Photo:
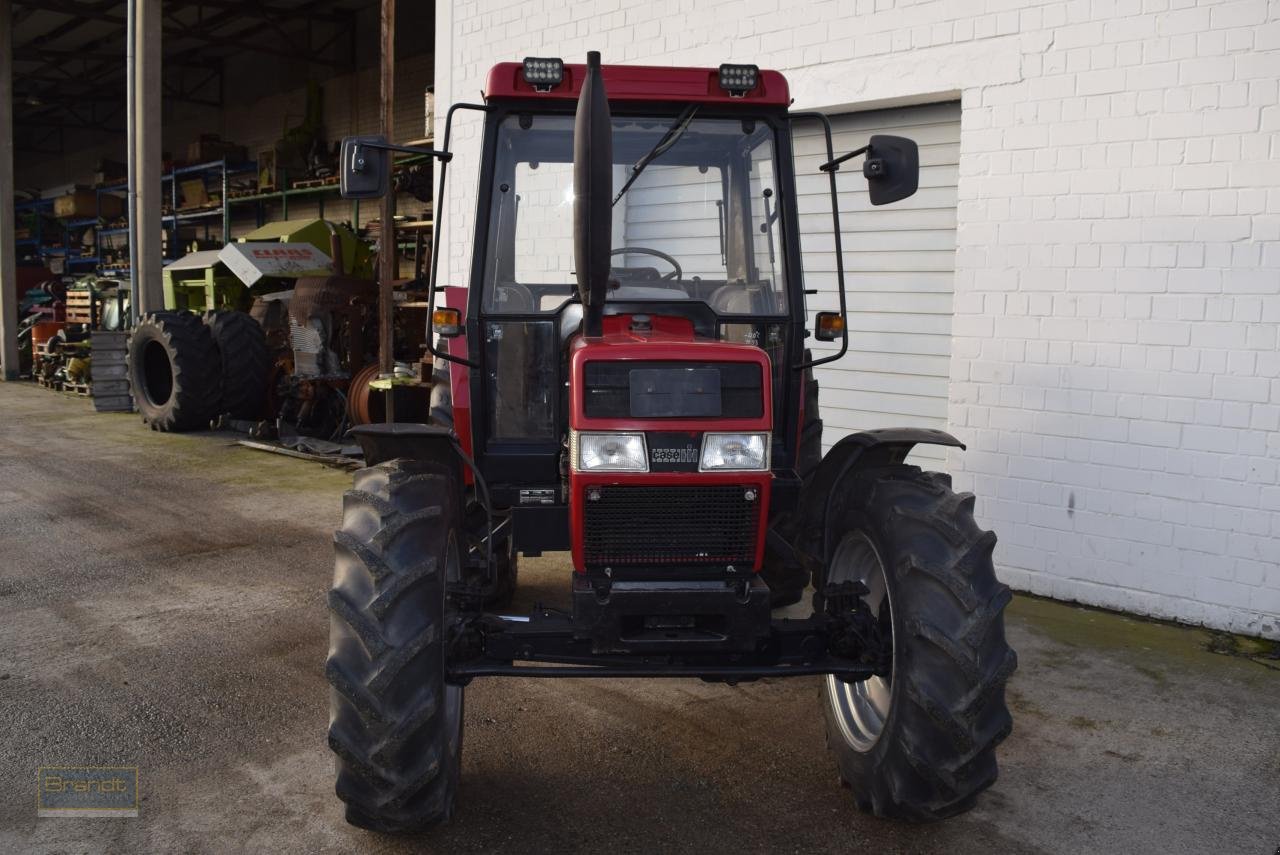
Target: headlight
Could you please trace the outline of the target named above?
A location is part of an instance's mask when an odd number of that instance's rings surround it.
[[[571,456],[578,471],[621,471],[648,472],[648,461],[644,435],[640,433],[587,433],[573,432],[571,436]]]
[[[769,433],[706,433],[704,437],[700,467],[700,471],[729,470],[763,471],[769,468]]]

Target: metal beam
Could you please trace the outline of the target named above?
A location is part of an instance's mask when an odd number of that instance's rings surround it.
[[[17,334],[17,296],[13,161],[12,82],[12,0],[0,0],[0,39],[4,40],[0,54],[0,377],[4,380],[16,380],[19,372]]]
[[[381,200],[381,225],[379,241],[379,300],[378,304],[379,352],[379,370],[382,377],[394,376],[393,332],[394,304],[393,282],[396,271],[396,243],[394,219],[395,193],[387,192]],[[381,84],[380,115],[382,132],[388,141],[394,140],[394,76],[395,54],[395,0],[381,0]],[[385,392],[385,416],[387,424],[395,422],[394,387]]]
[[[135,97],[130,150],[135,162],[136,190],[136,232],[137,258],[132,271],[133,297],[138,303],[138,312],[153,312],[163,310],[162,263],[162,155],[161,132],[162,97],[161,87],[162,27],[162,0],[134,0],[137,15],[134,44],[135,60]]]
[[[163,35],[175,39],[189,39],[205,46],[230,48],[237,51],[257,52],[326,65],[337,66],[343,63],[310,53],[296,53],[271,45],[251,42],[244,39],[256,33],[253,26],[228,35],[217,35],[213,31],[225,25],[243,22],[249,3],[231,8],[229,3],[227,10],[195,27],[188,26],[170,13],[166,15],[174,24],[163,28]],[[42,9],[76,17],[41,39],[50,40],[67,32],[82,25],[85,18],[125,26],[125,19],[104,11],[119,4],[111,0],[104,4],[84,6],[63,0],[41,0]],[[290,10],[291,20],[298,20],[298,10]],[[273,8],[269,10],[283,14],[285,10]]]

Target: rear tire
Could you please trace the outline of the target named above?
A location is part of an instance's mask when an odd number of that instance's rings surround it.
[[[979,528],[972,517],[973,495],[952,493],[948,476],[899,465],[858,474],[848,490],[841,527],[826,575],[828,581],[861,580],[872,590],[864,599],[893,635],[892,676],[850,684],[828,676],[822,691],[828,748],[835,754],[841,780],[848,785],[858,808],[873,815],[920,821],[943,819],[966,810],[997,778],[996,747],[1011,731],[1012,722],[1004,700],[1005,683],[1016,667],[1016,656],[1006,642],[1002,614],[1012,594],[996,579],[991,558],[996,536]]]
[[[446,584],[458,581],[461,565],[458,492],[447,468],[420,461],[398,460],[357,471],[353,488],[344,495],[343,527],[335,534],[336,558],[334,585],[330,593],[330,650],[325,671],[332,687],[329,743],[336,756],[336,793],[346,804],[346,818],[352,825],[392,833],[418,831],[451,818],[459,779],[462,736],[463,688],[446,683],[446,646],[450,616]]]
[[[139,320],[130,336],[126,353],[127,371],[131,392],[144,422],[156,431],[180,431],[207,428],[210,420],[219,410],[220,390],[217,350],[210,332],[196,315],[184,312],[159,312],[146,315]]]
[[[237,419],[256,420],[262,416],[265,404],[270,363],[265,334],[261,325],[251,315],[238,311],[216,310],[204,313],[203,322],[208,328],[218,350],[222,392],[221,411]]]

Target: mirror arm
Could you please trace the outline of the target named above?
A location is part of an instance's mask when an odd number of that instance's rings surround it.
[[[446,150],[438,176],[437,196],[432,209],[433,226],[426,326],[426,348],[433,358],[438,358],[479,370],[479,364],[464,357],[456,357],[444,350],[438,350],[435,345],[433,329],[433,320],[437,290],[438,266],[442,243],[439,239],[444,213],[447,165],[453,154],[447,151],[450,141],[454,113],[461,108],[488,114],[489,107],[482,104],[460,102],[453,105],[447,110],[443,142]]]
[[[352,146],[352,170],[358,172],[364,172],[366,165],[362,151],[364,147],[375,149],[433,157],[444,163],[449,162],[453,156],[452,152],[430,149],[414,146],[406,146],[389,143],[367,142],[362,142]]]
[[[819,167],[819,171],[831,173],[839,170],[839,165],[859,155],[866,153],[870,151],[870,146],[868,145],[854,150],[838,158],[831,159],[824,163]],[[830,149],[828,156],[831,155]]]
[[[824,130],[828,161],[820,169],[828,173],[830,198],[832,209],[833,231],[838,289],[839,313],[847,320],[842,331],[840,350],[835,354],[795,365],[793,370],[800,371],[839,360],[847,353],[849,342],[847,306],[837,184],[836,173],[839,163],[849,159],[865,151],[867,147],[854,151],[838,159],[834,155],[831,124],[829,118],[821,112],[797,112],[789,114],[791,121],[798,119],[814,119],[821,122]]]

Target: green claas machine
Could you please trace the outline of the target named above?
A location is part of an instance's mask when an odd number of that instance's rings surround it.
[[[354,369],[350,353],[321,365],[336,336],[359,345],[366,311],[372,304],[372,253],[347,226],[314,219],[270,223],[219,250],[197,251],[168,265],[164,271],[165,310],[140,318],[129,341],[128,360],[132,394],[146,424],[163,431],[207,428],[214,418],[225,414],[237,420],[256,421],[287,409],[293,419],[315,412],[318,399],[333,405],[319,408],[327,415],[311,420],[328,432],[346,410],[342,392]],[[306,379],[293,378],[302,363]],[[323,375],[325,383],[312,382]]]
[[[932,821],[966,810],[997,777],[996,748],[1012,729],[1004,688],[1017,663],[1002,624],[1010,593],[993,571],[994,534],[976,524],[972,494],[953,492],[950,477],[905,463],[918,443],[964,448],[944,431],[889,426],[845,436],[823,454],[817,367],[841,359],[849,345],[836,187],[848,168],[859,169],[873,206],[904,200],[918,188],[918,152],[912,140],[878,134],[856,151],[836,156],[826,116],[791,111],[787,81],[779,73],[737,64],[712,68],[602,67],[594,52],[583,66],[543,57],[492,67],[481,103],[450,107],[438,159],[437,217],[442,217],[452,121],[463,110],[484,118],[468,288],[437,288],[434,253],[428,338],[438,369],[430,423],[372,424],[355,429],[367,462],[344,497],[330,609],[328,742],[336,757],[336,791],[352,824],[384,832],[414,831],[449,819],[458,800],[465,687],[480,678],[691,678],[730,684],[766,678],[817,677],[831,757],[857,808],[881,817]],[[799,120],[818,125],[825,136],[839,310],[807,313],[791,130]],[[519,555],[567,552],[566,608],[509,614]],[[346,196],[371,199],[387,192],[391,145],[380,137],[345,139],[340,169]],[[813,608],[796,618],[773,612],[807,597]]]

